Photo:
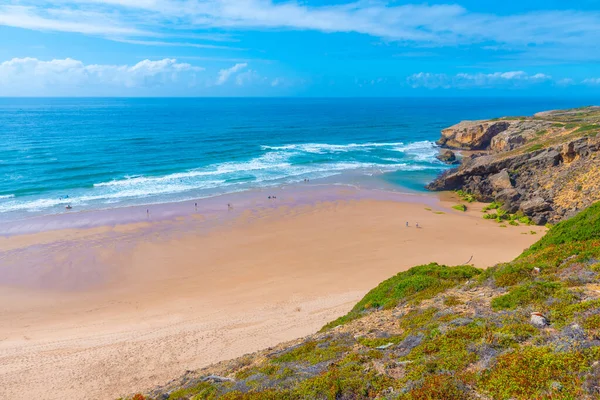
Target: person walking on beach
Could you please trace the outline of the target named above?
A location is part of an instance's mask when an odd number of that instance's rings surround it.
[[[145,210],[147,211],[147,218],[151,217],[150,216],[149,213],[149,209]]]
[[[195,211],[197,211],[197,202],[195,202]]]
[[[420,228],[419,223],[418,225],[418,221],[416,224],[416,228]]]
[[[227,207],[228,205],[228,210],[232,210],[233,208],[233,207],[230,202],[229,204],[228,202]]]

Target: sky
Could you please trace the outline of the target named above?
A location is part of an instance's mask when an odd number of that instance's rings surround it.
[[[600,97],[600,0],[455,1],[315,0],[298,1],[276,0],[0,0],[0,96],[457,96],[577,96]]]

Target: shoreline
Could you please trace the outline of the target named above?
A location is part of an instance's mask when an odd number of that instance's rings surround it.
[[[244,206],[255,206],[271,194],[290,191],[300,195],[304,192],[315,192],[323,188],[345,188],[352,190],[380,191],[407,195],[426,196],[433,194],[425,189],[425,182],[417,189],[412,189],[400,184],[390,182],[384,177],[391,173],[382,171],[371,174],[354,171],[345,171],[335,175],[303,181],[283,182],[266,186],[246,187],[223,192],[199,192],[184,198],[179,197],[156,199],[152,197],[133,199],[123,199],[112,204],[99,204],[95,207],[85,206],[81,207],[75,206],[71,209],[64,208],[70,202],[65,198],[62,205],[53,212],[42,214],[35,212],[22,212],[16,215],[12,212],[0,213],[0,236],[5,236],[66,228],[81,228],[146,221],[146,209],[154,209],[154,219],[165,219],[193,214],[188,205],[198,203],[200,213],[220,211],[228,202],[239,203]],[[321,190],[327,194],[331,190]]]
[[[197,215],[222,215],[223,211],[231,211],[235,214],[240,210],[261,207],[269,208],[283,204],[291,206],[313,204],[319,201],[328,201],[345,199],[378,198],[405,202],[420,201],[433,203],[438,196],[435,192],[416,192],[389,184],[375,187],[361,186],[349,183],[331,183],[324,181],[321,183],[298,183],[267,188],[257,188],[195,199],[143,204],[91,210],[69,211],[0,222],[0,238],[67,229],[83,229],[172,220]],[[271,201],[267,198],[275,194],[278,198]],[[228,210],[227,204],[232,204],[234,209]],[[149,216],[145,210],[150,210]]]
[[[276,192],[277,204],[256,197],[254,207],[235,207],[235,212],[219,211],[222,215],[187,216],[140,223],[81,229],[69,229],[0,238],[4,251],[0,256],[0,348],[0,394],[7,398],[82,399],[82,394],[95,399],[111,399],[162,384],[184,372],[311,334],[328,322],[348,312],[364,294],[385,279],[412,266],[436,261],[451,265],[463,263],[472,255],[475,266],[484,267],[510,260],[542,235],[531,236],[528,231],[545,232],[543,227],[510,227],[502,230],[494,222],[483,220],[475,203],[466,214],[450,208],[454,201],[433,196],[409,196],[371,190],[309,186],[289,198]]]

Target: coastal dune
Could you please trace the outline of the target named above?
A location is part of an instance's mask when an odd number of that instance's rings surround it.
[[[468,262],[483,268],[514,258],[546,232],[544,227],[514,226],[502,228],[494,222],[483,220],[476,203],[465,213],[450,208],[454,201],[400,202],[379,199],[335,200],[298,205],[283,199],[273,206],[238,210],[229,218],[217,221],[206,214],[119,226],[45,232],[0,239],[0,397],[12,399],[111,399],[160,384],[191,370],[310,334],[348,311],[367,291],[386,278],[415,265],[434,262],[452,265]]]

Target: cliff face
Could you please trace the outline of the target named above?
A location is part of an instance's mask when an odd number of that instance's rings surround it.
[[[519,211],[530,217],[538,224],[563,220],[600,199],[600,107],[588,107],[579,109],[543,112],[530,117],[484,121],[466,121],[444,130],[438,144],[445,148],[480,151],[463,159],[462,164],[456,169],[448,171],[427,186],[431,190],[463,190],[472,194],[481,201],[495,201],[503,204],[503,210],[512,213]]]

